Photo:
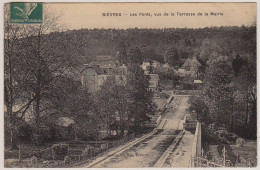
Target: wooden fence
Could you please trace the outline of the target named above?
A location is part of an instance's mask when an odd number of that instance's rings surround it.
[[[192,157],[191,159],[192,163],[192,167],[223,167],[223,165],[218,164],[214,162],[208,160],[204,158],[198,157]]]
[[[63,160],[53,160],[53,151],[52,147],[49,147],[45,149],[39,150],[40,149],[27,150],[21,146],[19,146],[19,150],[15,152],[16,157],[13,159],[16,159],[16,167],[67,167],[80,162],[85,161],[107,151],[112,148],[118,147],[120,145],[124,144],[129,141],[135,138],[136,134],[131,134],[119,140],[115,141],[90,142],[83,144],[66,144],[70,147],[68,149],[68,153],[65,159]],[[93,146],[89,149],[85,150],[85,148],[91,146]],[[52,164],[54,165],[49,165]]]
[[[191,160],[191,167],[234,167],[234,166],[231,161],[227,159],[226,154],[227,154],[227,150],[225,149],[225,145],[222,151],[221,158],[220,158],[216,160],[211,160],[211,161],[207,159],[206,160],[207,155],[204,159],[204,152],[205,151],[201,150],[201,154],[199,155],[192,155]]]

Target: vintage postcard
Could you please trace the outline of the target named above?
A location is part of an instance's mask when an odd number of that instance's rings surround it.
[[[3,100],[4,134],[4,168],[133,168],[166,167],[171,168],[192,167],[257,167],[257,109],[256,76],[256,34],[257,2],[217,3],[155,3],[125,3],[121,2],[113,3],[65,2],[36,2],[8,2],[3,5],[4,20],[3,24],[4,86]]]

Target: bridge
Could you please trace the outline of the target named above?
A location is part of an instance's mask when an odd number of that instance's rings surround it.
[[[95,159],[88,163],[79,165],[79,167],[90,168],[128,168],[151,167],[188,167],[192,166],[192,158],[200,154],[201,146],[201,126],[199,122],[187,120],[186,111],[188,104],[189,95],[170,95],[171,99],[167,100],[167,106],[164,114],[159,117],[157,121],[157,127],[151,132],[123,145],[116,148],[102,155],[95,158]]]

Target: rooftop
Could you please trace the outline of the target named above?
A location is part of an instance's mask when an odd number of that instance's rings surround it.
[[[149,78],[150,76],[150,81],[158,81],[159,79],[159,75],[157,74],[148,74]]]

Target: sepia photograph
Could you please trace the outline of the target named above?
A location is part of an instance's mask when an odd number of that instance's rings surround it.
[[[199,167],[232,168],[237,167],[242,168],[257,167],[257,41],[256,33],[257,27],[257,2],[176,3],[172,2],[163,3],[153,2],[146,3],[106,2],[22,2],[5,2],[2,6],[3,20],[2,24],[3,30],[3,64],[3,94],[3,135],[4,168],[177,168],[195,168]]]

